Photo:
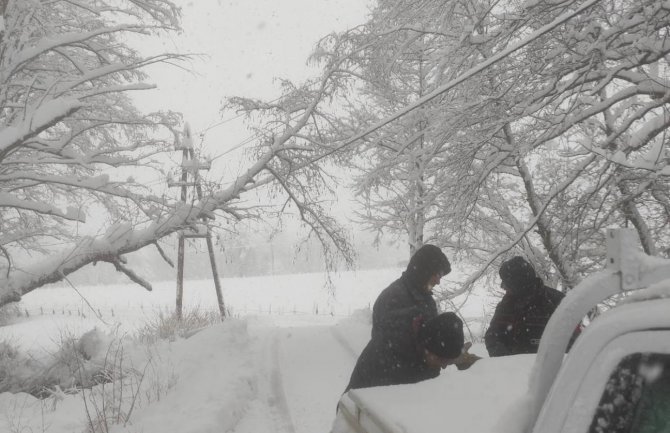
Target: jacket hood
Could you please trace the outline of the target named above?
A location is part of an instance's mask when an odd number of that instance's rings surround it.
[[[451,272],[450,264],[445,254],[436,246],[427,244],[419,248],[410,259],[407,268],[403,273],[402,277],[408,284],[411,288],[418,289],[424,288],[432,276],[439,272],[444,276]]]
[[[543,282],[541,278],[537,277],[535,271],[530,263],[520,256],[516,256],[502,263],[499,270],[499,274],[505,286],[506,292],[513,295],[527,292],[537,288],[543,286]]]

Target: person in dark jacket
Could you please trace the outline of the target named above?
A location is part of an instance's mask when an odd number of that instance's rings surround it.
[[[414,383],[436,377],[440,374],[441,369],[456,362],[462,351],[464,344],[463,323],[453,312],[446,312],[427,320],[422,317],[414,317],[410,314],[396,318],[408,326],[415,336],[410,346],[402,347],[397,344],[389,345],[385,339],[371,339],[360,355],[354,368],[348,385],[345,390],[391,385]]]
[[[373,306],[371,339],[359,357],[345,392],[352,388],[361,388],[375,386],[417,382],[439,375],[440,367],[448,365],[457,348],[458,352],[454,357],[458,356],[462,350],[462,322],[452,313],[442,317],[442,321],[432,322],[438,315],[437,307],[432,295],[432,288],[440,283],[440,279],[451,271],[450,263],[442,251],[436,246],[427,244],[418,249],[411,258],[406,269],[400,277],[380,293]],[[423,330],[424,324],[434,323],[427,328],[432,330],[439,322],[443,325],[450,320],[459,329],[460,337],[454,337],[443,351],[425,351],[428,344]],[[474,355],[466,354],[467,358],[459,358],[461,368],[467,368],[476,360]]]
[[[434,286],[439,284],[442,277],[451,272],[451,266],[446,256],[437,246],[426,244],[418,249],[411,258],[406,269],[401,276],[380,293],[373,306],[371,339],[374,340],[381,339],[392,345],[399,344],[404,348],[410,344],[412,339],[411,329],[406,321],[422,315],[424,320],[429,320],[438,314],[436,303],[432,295],[432,290]]]
[[[540,340],[549,319],[565,295],[555,289],[545,286],[541,278],[537,277],[532,265],[522,257],[516,256],[502,263],[499,272],[502,281],[501,286],[506,292],[497,306],[485,335],[485,344],[490,357],[530,353],[537,353]]]

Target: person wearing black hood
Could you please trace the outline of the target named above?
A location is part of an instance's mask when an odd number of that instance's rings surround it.
[[[431,291],[451,269],[449,261],[439,248],[433,245],[424,245],[415,252],[402,276],[381,292],[373,306],[371,339],[360,355],[345,390],[377,386],[419,382],[439,375],[441,369],[450,364],[457,364],[459,369],[468,368],[478,357],[467,353],[468,344],[464,347],[463,323],[454,313],[439,313]]]
[[[400,277],[380,293],[373,306],[372,325],[372,339],[379,338],[388,338],[390,334],[401,338],[389,338],[393,341],[406,340],[409,336],[406,324],[398,318],[413,318],[421,315],[425,321],[438,315],[436,303],[432,295],[432,290],[434,286],[439,284],[442,277],[451,272],[451,266],[446,256],[437,246],[426,244],[419,248],[411,257],[407,267]],[[402,338],[398,333],[403,334],[407,338]]]
[[[501,287],[505,290],[505,294],[497,306],[485,335],[485,344],[490,357],[494,357],[518,354],[537,353],[540,340],[549,319],[565,295],[559,291],[545,285],[542,279],[537,276],[532,265],[521,256],[515,256],[501,264],[499,271],[501,279]],[[579,332],[579,326],[573,335],[572,342]]]

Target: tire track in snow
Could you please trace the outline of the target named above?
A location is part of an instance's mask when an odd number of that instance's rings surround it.
[[[279,360],[279,348],[278,331],[264,326],[253,328],[252,335],[257,339],[256,348],[253,352],[250,362],[254,364],[256,374],[253,379],[254,394],[238,415],[239,420],[229,432],[234,433],[296,433],[294,428],[284,392],[284,387]]]
[[[346,343],[346,333],[338,336],[331,330],[332,326],[299,326],[279,330],[280,357],[283,386],[292,420],[296,420],[295,433],[304,433],[327,432],[331,429],[337,403],[347,383],[356,359],[354,346]]]
[[[282,378],[281,367],[279,356],[279,341],[277,331],[273,331],[271,336],[272,340],[270,349],[271,351],[271,365],[269,374],[270,378],[271,389],[270,404],[276,408],[277,420],[283,428],[281,431],[288,433],[295,433],[295,429],[287,401]]]

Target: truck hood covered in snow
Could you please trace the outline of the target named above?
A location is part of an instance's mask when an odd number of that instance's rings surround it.
[[[380,387],[352,390],[341,401],[355,413],[355,405],[347,403],[355,402],[362,411],[359,419],[368,432],[399,433],[403,432],[420,433],[434,433],[438,431],[456,431],[460,433],[499,433],[506,426],[518,424],[514,418],[522,419],[526,415],[523,402],[527,392],[529,377],[536,355],[518,355],[505,357],[481,359],[468,370],[460,371],[451,365],[437,378],[415,384]],[[339,410],[331,433],[355,433],[354,429],[346,423],[344,412]]]

